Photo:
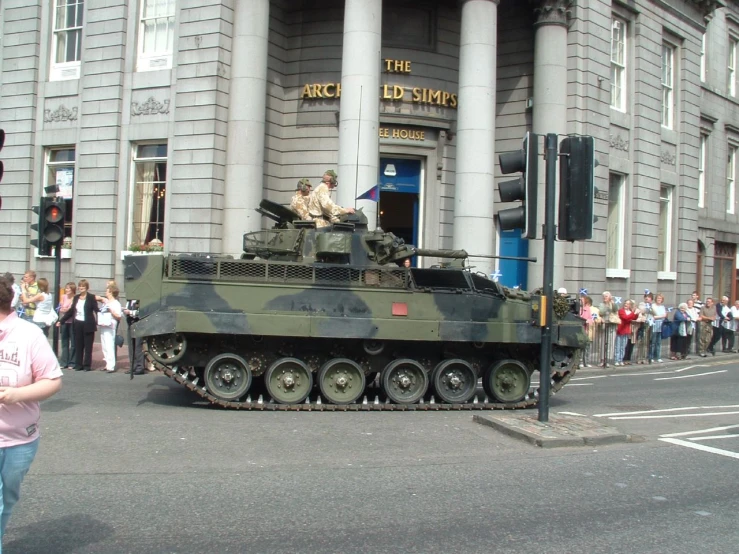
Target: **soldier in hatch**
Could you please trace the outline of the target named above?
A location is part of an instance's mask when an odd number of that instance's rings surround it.
[[[338,222],[338,215],[351,214],[355,213],[354,207],[343,208],[334,203],[330,196],[330,190],[334,189],[337,185],[337,174],[332,170],[328,170],[324,173],[322,181],[310,195],[308,203],[308,210],[311,219],[315,220],[317,228],[329,226],[332,223]]]
[[[291,199],[290,208],[299,215],[301,220],[313,220],[308,211],[308,204],[311,192],[312,186],[308,178],[303,178],[298,183],[296,192]]]

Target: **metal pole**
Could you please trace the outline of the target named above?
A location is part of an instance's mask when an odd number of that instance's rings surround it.
[[[60,306],[60,286],[61,252],[62,246],[60,244],[55,247],[54,292],[54,306]],[[53,333],[52,346],[54,354],[58,357],[58,347],[60,328],[55,325],[53,327]]]
[[[546,172],[545,193],[545,218],[543,234],[544,238],[544,259],[542,301],[543,301],[541,343],[540,370],[540,382],[538,412],[538,422],[549,422],[549,403],[551,376],[552,331],[551,324],[553,317],[553,296],[555,227],[556,175],[558,158],[557,147],[557,135],[553,133],[548,133],[545,139]]]

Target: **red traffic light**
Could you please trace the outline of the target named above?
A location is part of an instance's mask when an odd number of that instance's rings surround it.
[[[56,205],[52,205],[47,208],[45,216],[46,221],[50,223],[57,223],[63,219],[63,211]]]

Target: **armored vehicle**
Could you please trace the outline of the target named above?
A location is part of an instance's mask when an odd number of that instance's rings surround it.
[[[244,235],[242,259],[210,254],[132,255],[124,259],[125,296],[139,303],[139,320],[132,325],[131,334],[142,343],[147,360],[166,375],[219,406],[246,409],[375,410],[392,409],[492,409],[533,407],[539,397],[531,376],[539,367],[541,328],[538,324],[541,296],[507,288],[472,269],[465,250],[427,250],[414,247],[388,232],[368,230],[365,216],[359,211],[321,229],[279,204],[263,200],[258,211],[275,222],[273,228]],[[581,320],[565,300],[552,327],[553,345],[550,367],[545,368],[555,393],[571,378],[585,340]],[[435,257],[440,264],[429,268],[404,267],[403,260],[416,256]]]

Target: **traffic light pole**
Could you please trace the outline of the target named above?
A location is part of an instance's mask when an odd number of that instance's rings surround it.
[[[557,145],[557,135],[553,133],[548,133],[545,138],[546,179],[545,184],[545,220],[543,228],[544,248],[544,265],[543,278],[541,324],[540,386],[539,390],[538,422],[549,422],[549,408],[551,377],[552,330],[553,309],[554,249],[556,230],[555,222],[556,180],[558,156]]]
[[[54,280],[54,305],[55,307],[60,305],[60,280],[61,258],[61,252],[62,248],[61,244],[55,245],[55,257]],[[53,333],[52,346],[54,354],[58,356],[58,348],[59,336],[61,328],[56,326],[56,323],[53,327]]]

